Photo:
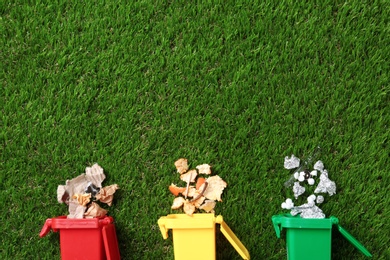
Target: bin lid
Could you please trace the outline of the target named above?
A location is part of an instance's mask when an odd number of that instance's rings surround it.
[[[352,244],[360,251],[366,256],[371,257],[372,257],[371,253],[355,238],[346,230],[341,226],[338,224],[336,224],[337,227],[340,233]]]
[[[120,258],[120,254],[117,239],[115,227],[115,225],[111,223],[102,227],[103,240],[106,254],[107,260],[119,260]]]
[[[223,217],[220,215],[216,217],[216,223],[220,224],[221,231],[222,233],[240,255],[243,259],[248,260],[250,259],[250,255],[247,249],[246,248],[233,232],[227,224],[223,221]]]

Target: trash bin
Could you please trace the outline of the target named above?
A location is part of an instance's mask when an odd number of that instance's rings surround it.
[[[55,218],[47,219],[40,233],[40,237],[44,237],[52,230],[55,232],[60,231],[60,241],[61,259],[66,260],[80,259],[87,260],[115,260],[120,259],[120,255],[117,240],[115,227],[112,217],[81,219],[69,219],[65,216],[61,216]]]
[[[283,228],[286,228],[287,259],[292,260],[308,260],[312,259],[321,260],[331,260],[331,235],[333,225],[335,225],[343,236],[359,250],[365,255],[370,257],[372,256],[368,250],[358,241],[342,227],[338,224],[339,220],[335,217],[320,219],[306,219],[299,216],[292,216],[288,214],[283,215],[276,215],[272,217],[272,220],[277,237],[280,238],[280,235]]]
[[[157,221],[164,239],[168,239],[168,230],[172,229],[173,242],[174,248],[174,254],[175,260],[189,260],[194,259],[211,260],[216,258],[216,237],[215,230],[216,223],[220,224],[221,232],[228,240],[240,255],[244,259],[250,259],[249,252],[224,221],[222,216],[215,217],[213,213],[198,213],[191,216],[184,214],[172,214],[162,217]],[[200,248],[195,247],[200,245]]]

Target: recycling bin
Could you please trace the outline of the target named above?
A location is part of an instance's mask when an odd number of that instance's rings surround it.
[[[224,221],[222,216],[215,217],[215,215],[211,213],[196,213],[191,216],[184,214],[172,214],[162,217],[157,221],[164,239],[168,239],[168,230],[172,230],[174,253],[175,260],[189,260],[193,259],[212,260],[216,258],[216,224],[220,224],[220,228],[222,233],[237,251],[243,259],[250,259],[249,252]],[[201,245],[201,249],[197,249],[194,245]]]
[[[309,260],[313,259],[320,260],[331,260],[331,247],[332,227],[336,226],[340,233],[351,243],[366,256],[370,257],[372,256],[368,250],[339,224],[338,218],[334,217],[319,219],[312,219],[302,218],[299,216],[291,216],[290,214],[276,215],[272,217],[272,220],[277,237],[280,238],[282,229],[286,228],[287,259],[292,260]]]
[[[65,216],[61,216],[59,217],[47,219],[39,235],[42,237],[46,236],[51,230],[60,232],[60,243],[61,259],[66,260],[80,259],[87,260],[116,260],[120,259],[120,255],[117,240],[115,227],[112,217],[81,219],[69,219]]]

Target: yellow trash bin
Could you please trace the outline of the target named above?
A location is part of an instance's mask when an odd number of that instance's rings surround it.
[[[184,214],[172,214],[162,217],[157,221],[164,239],[168,239],[168,229],[172,230],[175,260],[189,260],[193,259],[212,260],[216,259],[216,242],[215,229],[216,223],[220,224],[221,232],[233,246],[243,259],[251,259],[248,251],[223,220],[222,216],[215,217],[213,213],[198,213],[191,216]],[[201,250],[197,250],[193,245],[199,245],[201,242]]]

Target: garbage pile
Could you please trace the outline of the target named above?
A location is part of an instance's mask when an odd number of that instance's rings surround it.
[[[120,187],[116,184],[108,186],[102,187],[102,183],[106,177],[102,168],[97,164],[95,164],[90,167],[86,167],[85,173],[82,174],[70,180],[67,180],[65,185],[59,185],[57,189],[57,199],[59,203],[64,203],[68,205],[69,213],[66,218],[75,219],[103,217],[107,215],[107,210],[100,207],[97,201],[104,203],[111,207],[115,191]]]
[[[310,164],[313,157],[309,157],[308,160],[302,162],[297,156],[292,155],[291,157],[285,157],[284,164],[284,168],[290,170],[294,170],[293,174],[285,184],[285,187],[292,188],[294,199],[288,198],[280,205],[284,209],[290,210],[290,214],[294,216],[300,214],[300,217],[305,218],[325,218],[325,215],[317,205],[323,203],[325,199],[323,195],[327,194],[330,196],[336,194],[336,183],[329,179],[329,173],[324,167],[323,162],[319,160],[315,162],[311,169]],[[300,197],[306,195],[306,202],[298,206],[295,205]]]
[[[227,187],[227,183],[217,175],[211,177],[211,166],[208,164],[197,165],[194,169],[189,170],[188,160],[185,158],[180,158],[174,163],[181,180],[186,183],[186,187],[179,187],[172,183],[169,187],[171,193],[176,196],[171,207],[171,208],[176,210],[181,209],[188,215],[190,215],[201,210],[208,213],[214,213],[214,208],[216,204],[216,201],[222,201],[221,196],[225,187]]]

